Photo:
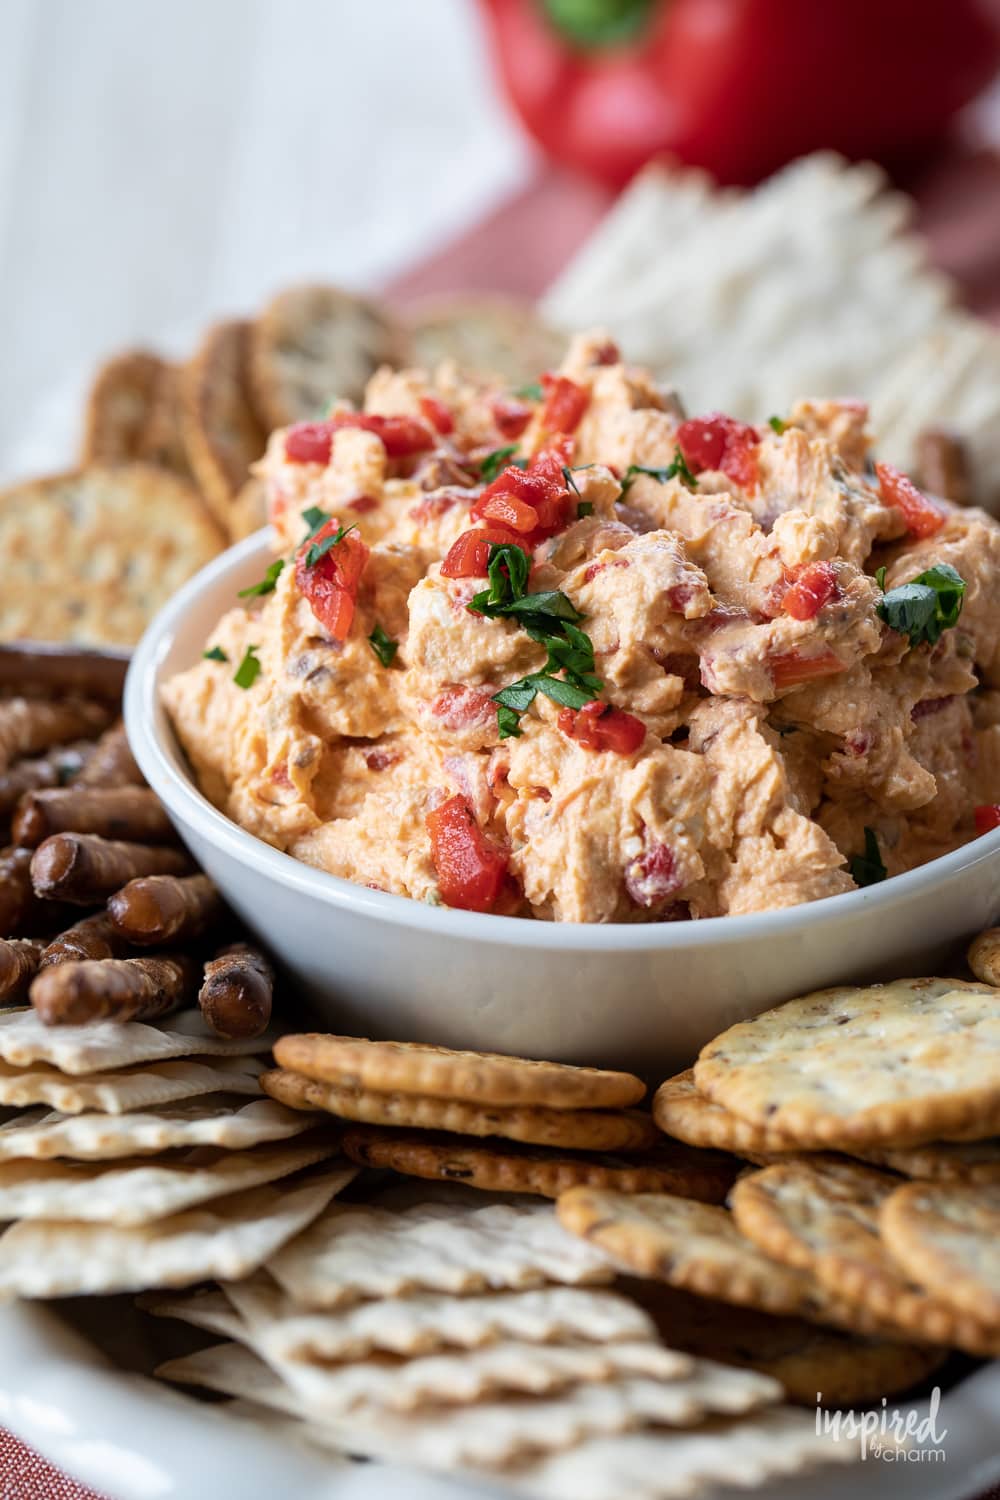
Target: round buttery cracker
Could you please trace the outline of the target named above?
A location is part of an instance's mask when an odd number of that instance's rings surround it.
[[[3,589],[0,598],[0,639],[29,638],[94,645],[130,645],[136,642],[152,616],[182,583],[222,549],[225,542],[194,489],[166,471],[142,463],[114,467],[94,467],[15,485],[0,492],[0,553],[3,557]]]
[[[859,1149],[872,1146],[914,1144],[960,1133],[965,1138],[994,1135],[1000,1111],[1000,999],[990,986],[947,979],[901,980],[864,989],[846,986],[813,993],[728,1029],[703,1049],[694,1071],[696,1087],[715,1102],[752,1123],[789,1135],[800,1148]]]
[[[666,1192],[714,1203],[721,1203],[735,1178],[736,1162],[713,1153],[697,1153],[671,1142],[662,1142],[652,1154],[633,1160],[604,1155],[594,1156],[482,1141],[416,1131],[391,1131],[372,1126],[356,1126],[346,1129],[342,1143],[343,1152],[356,1163],[429,1180],[458,1181],[483,1191],[525,1193],[554,1198],[576,1185],[609,1188],[625,1193]]]
[[[918,1283],[965,1314],[992,1325],[1000,1349],[1000,1183],[988,1187],[935,1183],[911,1183],[894,1191],[881,1206],[880,1225],[882,1236],[896,1260]]]
[[[1000,1353],[1000,1330],[992,1331],[981,1320],[956,1310],[951,1304],[915,1285],[895,1261],[879,1233],[879,1211],[897,1186],[897,1179],[852,1162],[833,1162],[811,1165],[798,1161],[785,1165],[776,1165],[739,1179],[731,1194],[732,1211],[737,1227],[765,1253],[789,1267],[811,1274],[833,1295],[843,1297],[889,1327],[925,1342],[954,1345],[976,1354]]]
[[[798,1149],[789,1138],[766,1126],[752,1124],[733,1114],[698,1091],[695,1085],[693,1070],[689,1069],[663,1083],[654,1096],[652,1110],[655,1121],[664,1133],[696,1147],[728,1151],[740,1156],[750,1153],[771,1155]]]
[[[551,1109],[624,1108],[641,1100],[646,1088],[633,1074],[471,1051],[459,1051],[437,1046],[322,1034],[294,1034],[281,1037],[274,1050],[279,1065],[315,1079],[383,1093],[402,1093],[488,1105],[533,1105]]]
[[[444,1131],[477,1136],[497,1136],[533,1144],[594,1151],[641,1151],[652,1145],[659,1136],[650,1117],[636,1111],[559,1111],[536,1106],[495,1107],[401,1093],[384,1093],[311,1079],[284,1068],[263,1073],[260,1083],[273,1098],[296,1109],[319,1110],[361,1123]]]
[[[249,466],[263,454],[266,436],[257,419],[249,393],[250,323],[235,320],[214,325],[207,333],[194,356],[181,372],[181,425],[189,461],[205,499],[228,533],[231,506],[249,476]]]
[[[774,1313],[843,1325],[848,1320],[867,1327],[865,1316],[854,1319],[853,1310],[823,1290],[809,1274],[780,1264],[763,1253],[741,1233],[726,1209],[667,1194],[631,1195],[579,1186],[560,1196],[557,1205],[558,1218],[565,1228],[592,1243],[633,1272],[709,1298]]]
[[[862,1153],[865,1160],[892,1170],[912,1179],[981,1185],[1000,1184],[1000,1139],[964,1142],[944,1141],[908,1147],[873,1149]]]

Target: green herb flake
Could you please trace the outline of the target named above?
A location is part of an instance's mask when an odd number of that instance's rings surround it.
[[[301,512],[302,519],[307,523],[308,531],[304,540],[311,540],[326,523],[331,518],[329,514],[317,506],[311,506]]]
[[[875,579],[879,587],[884,593],[887,573],[887,567],[883,565],[876,570]]]
[[[262,596],[274,591],[278,578],[285,566],[285,559],[279,558],[269,566],[263,579],[252,585],[237,592],[239,598],[249,598]]]
[[[783,434],[787,428],[789,424],[778,415],[773,415],[768,418],[768,426],[778,435]]]
[[[527,466],[527,459],[513,457],[517,452],[517,444],[512,444],[494,450],[488,453],[479,465],[479,472],[480,480],[487,485],[493,483],[504,469],[508,467],[514,467],[524,470]]]
[[[522,733],[519,723],[519,716],[517,712],[501,703],[497,703],[497,723],[500,740],[520,737]]]
[[[954,627],[961,613],[966,585],[960,574],[949,564],[936,564],[912,581],[884,593],[876,609],[878,616],[893,629],[908,636],[911,648],[923,643],[936,644],[944,630]]]
[[[881,856],[877,836],[872,828],[865,826],[864,830],[865,840],[865,853],[851,856],[848,861],[849,872],[856,885],[863,888],[882,882],[887,878],[888,873]]]
[[[394,659],[398,650],[398,643],[387,634],[380,624],[376,623],[374,629],[367,638],[382,666],[388,668]]]
[[[356,524],[346,527],[340,526],[336,532],[318,542],[313,542],[306,555],[305,561],[306,567],[313,567],[336,546],[351,532],[357,530]]]
[[[593,514],[594,510],[594,506],[592,502],[588,501],[581,501],[577,507],[577,518],[581,519]]]
[[[632,464],[627,468],[622,484],[622,494],[626,494],[633,480],[640,475],[652,478],[661,483],[677,478],[687,488],[692,491],[697,490],[697,478],[690,469],[679,446],[675,446],[674,458],[670,464],[663,468],[658,468]]]
[[[256,654],[260,647],[252,644],[247,646],[244,656],[233,677],[233,681],[236,685],[245,690],[251,688],[262,670],[261,664]]]
[[[228,662],[229,658],[219,645],[217,645],[203,652],[203,659],[224,663]]]
[[[538,402],[542,400],[544,395],[542,386],[540,382],[530,382],[518,388],[514,391],[514,395],[520,399]]]

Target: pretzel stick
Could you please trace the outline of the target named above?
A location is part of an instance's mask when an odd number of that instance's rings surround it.
[[[73,924],[49,942],[42,953],[39,968],[44,969],[61,963],[124,957],[128,950],[128,946],[115,931],[107,911],[100,911]]]
[[[23,998],[30,982],[37,970],[44,944],[37,939],[12,939],[0,940],[0,1004],[12,1004]]]
[[[119,721],[101,736],[80,778],[81,782],[93,786],[145,785],[145,781],[135,761],[129,746],[123,724]]]
[[[37,895],[47,898],[59,898],[75,904],[89,905],[107,897],[131,880],[147,874],[181,874],[190,870],[190,858],[182,851],[170,848],[106,840],[97,835],[62,833],[48,838],[39,846],[31,860],[31,877]]]
[[[13,811],[23,794],[31,791],[62,786],[80,775],[94,749],[92,742],[77,741],[69,745],[55,748],[40,757],[15,761],[6,772],[0,773],[0,817]]]
[[[96,834],[109,839],[123,839],[138,843],[175,842],[176,838],[171,824],[156,795],[149,789],[132,786],[116,787],[77,786],[27,792],[20,802],[11,827],[15,842],[26,847],[37,847],[45,838],[58,833]]]
[[[0,684],[6,691],[35,693],[40,689],[47,697],[74,694],[115,703],[120,702],[129,658],[128,653],[120,650],[105,650],[22,641],[0,644]]]
[[[169,875],[156,875],[135,879],[111,896],[108,903],[108,912],[115,931],[128,941],[139,946],[151,946],[200,936],[221,916],[222,904],[215,886],[208,876],[199,874],[182,878]]]
[[[37,909],[39,902],[33,890],[30,872],[31,850],[11,847],[0,851],[0,934],[14,934]]]
[[[71,962],[47,968],[37,974],[30,987],[30,1000],[45,1025],[79,1025],[104,1020],[149,1020],[165,1015],[193,997],[197,982],[197,967],[189,955],[178,955]]]
[[[266,1029],[271,1016],[274,975],[272,967],[262,953],[244,943],[236,943],[225,949],[205,965],[204,980],[197,998],[205,1021],[217,1035],[230,1040],[256,1037]]]
[[[13,760],[77,738],[95,735],[107,726],[110,716],[106,706],[84,699],[66,699],[56,702],[19,697],[0,701],[0,770],[6,769]]]

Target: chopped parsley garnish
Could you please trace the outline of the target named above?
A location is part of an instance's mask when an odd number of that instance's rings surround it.
[[[887,567],[883,565],[876,570],[875,577],[877,583],[880,589],[884,592],[887,573]]]
[[[777,415],[773,415],[768,418],[768,425],[776,434],[781,435],[787,428],[789,424]]]
[[[573,470],[569,467],[564,465],[562,468],[562,473],[567,486],[570,489],[580,498],[580,492],[573,477]]]
[[[383,667],[390,666],[398,650],[398,643],[388,635],[378,623],[367,638]]]
[[[885,592],[875,611],[892,629],[908,636],[911,648],[925,642],[933,645],[939,640],[944,630],[953,627],[961,614],[966,585],[960,574],[950,564],[936,564],[911,582]]]
[[[689,490],[694,491],[697,487],[697,478],[690,469],[679,446],[676,446],[673,460],[668,466],[661,468],[650,467],[633,464],[627,468],[622,484],[622,494],[626,493],[634,479],[641,475],[654,479],[661,483],[677,478]]]
[[[311,506],[301,512],[301,516],[309,528],[307,535],[303,540],[311,540],[330,518],[329,514],[316,506]]]
[[[524,400],[541,401],[544,394],[542,386],[540,382],[530,382],[518,388],[513,392],[515,396]]]
[[[497,707],[497,721],[500,740],[512,737],[520,737],[522,732],[519,726],[519,714],[510,708],[498,702]]]
[[[345,527],[341,525],[336,532],[318,542],[313,542],[306,555],[305,561],[306,567],[312,567],[338,545],[348,533],[357,529],[355,525]]]
[[[516,467],[522,469],[527,468],[527,459],[513,457],[517,451],[517,444],[512,444],[492,451],[486,455],[479,466],[480,478],[483,483],[488,484],[492,483],[505,467]]]
[[[857,887],[866,887],[885,881],[888,873],[881,856],[877,837],[873,829],[865,825],[864,831],[865,839],[865,853],[851,856],[848,861],[849,871]]]
[[[580,501],[577,506],[577,518],[580,519],[592,515],[594,511],[594,507],[593,502],[587,501]]]
[[[230,660],[220,646],[217,645],[203,652],[203,659],[225,663]]]
[[[285,565],[285,559],[279,558],[269,566],[263,579],[252,585],[238,592],[238,597],[242,598],[263,596],[271,592],[275,589],[277,581]]]
[[[243,689],[249,689],[254,684],[262,669],[261,664],[256,654],[259,647],[251,644],[247,646],[245,654],[234,675],[233,680],[236,685]]]

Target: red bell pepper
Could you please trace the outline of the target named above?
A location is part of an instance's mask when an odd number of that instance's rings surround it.
[[[618,188],[653,156],[663,152],[709,170],[722,182],[752,184],[797,156],[822,147],[889,162],[911,155],[936,139],[953,116],[990,80],[1000,60],[1000,28],[986,0],[684,0],[479,0],[488,21],[502,85],[527,130],[551,158]]]

